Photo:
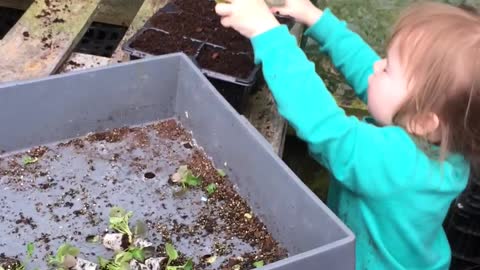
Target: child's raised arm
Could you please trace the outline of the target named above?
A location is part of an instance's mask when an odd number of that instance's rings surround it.
[[[362,100],[363,102],[367,103],[367,98],[368,78],[373,72],[374,63],[380,59],[376,52],[356,33],[348,29],[346,23],[339,20],[333,15],[330,9],[326,9],[323,13],[322,17],[304,33],[318,42],[320,46],[320,51],[327,54],[331,59],[334,65],[343,75],[346,79],[348,83]]]
[[[321,52],[326,54],[331,58],[334,65],[344,76],[349,84],[363,101],[367,104],[367,97],[368,78],[373,72],[373,64],[381,58],[376,53],[358,34],[348,29],[346,23],[336,18],[328,8],[323,12],[314,5],[308,0],[285,0],[285,6],[272,8],[272,11],[293,17],[296,21],[306,25],[309,27],[305,33],[305,35],[310,37],[319,43]]]
[[[389,194],[405,182],[396,180],[408,179],[416,164],[428,165],[428,160],[424,159],[406,132],[395,126],[380,128],[360,121],[355,117],[349,117],[338,105],[317,74],[313,63],[309,61],[285,26],[280,26],[253,38],[252,42],[257,63],[262,63],[265,78],[277,103],[280,114],[287,119],[296,131],[298,136],[307,142],[314,157],[334,174],[336,179],[355,192],[379,196]]]

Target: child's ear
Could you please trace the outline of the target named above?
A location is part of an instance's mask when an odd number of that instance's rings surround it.
[[[434,133],[439,127],[440,125],[440,121],[438,115],[434,113],[424,113],[426,114],[419,115],[415,117],[408,122],[407,125],[407,131],[412,134],[423,137],[425,137],[429,135]]]

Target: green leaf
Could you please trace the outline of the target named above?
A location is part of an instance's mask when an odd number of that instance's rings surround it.
[[[130,251],[130,252],[135,260],[143,263],[145,260],[145,255],[143,249],[137,248],[135,248]]]
[[[193,262],[190,258],[183,267],[183,270],[193,270]]]
[[[38,162],[38,158],[35,157],[35,158],[29,156],[26,156],[23,158],[23,162],[24,166]]]
[[[112,207],[110,210],[109,216],[110,218],[114,217],[118,217],[121,218],[126,215],[126,210],[122,209],[124,208],[118,207]]]
[[[215,0],[215,1],[217,4],[222,3],[229,3],[225,0]]]
[[[123,251],[125,252],[121,252],[116,255],[115,254],[114,262],[118,264],[127,263],[128,263],[133,259],[133,255],[129,252]]]
[[[213,183],[209,184],[206,188],[206,192],[207,190],[208,195],[212,195],[217,189],[217,187],[215,183]]]
[[[168,243],[166,243],[165,247],[167,254],[168,258],[168,262],[167,265],[170,265],[171,262],[176,260],[177,258],[178,260],[178,253],[174,246],[172,244]]]
[[[33,256],[34,250],[35,248],[33,243],[28,243],[27,246],[27,258],[29,259]]]
[[[255,262],[253,264],[254,267],[259,268],[264,266],[264,264],[263,260]]]
[[[105,269],[110,262],[109,260],[105,259],[102,257],[98,256],[98,261],[101,269]]]
[[[226,175],[226,173],[221,169],[217,169],[217,173],[222,177],[225,177]]]
[[[185,180],[185,183],[189,186],[194,187],[200,185],[201,181],[198,177],[193,176],[192,174],[188,174]]]

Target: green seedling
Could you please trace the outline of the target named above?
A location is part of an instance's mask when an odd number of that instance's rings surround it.
[[[127,212],[122,208],[118,207],[114,207],[110,210],[109,221],[109,228],[114,230],[120,233],[125,234],[128,236],[129,243],[132,243],[133,239],[133,234],[129,227],[129,218],[134,214],[131,211]]]
[[[261,261],[257,261],[253,263],[253,265],[255,268],[259,268],[264,266],[264,263],[262,259]]]
[[[144,250],[141,248],[131,248],[126,251],[131,254],[133,259],[142,263],[144,263],[146,256]]]
[[[133,260],[140,261],[138,262],[144,263],[145,259],[145,254],[142,248],[128,248],[127,250],[120,252],[116,254],[112,261],[105,259],[101,257],[98,257],[100,269],[107,270],[129,270],[130,268],[129,263]]]
[[[123,251],[115,255],[115,256],[112,261],[107,260],[101,257],[98,257],[99,261],[99,264],[101,269],[110,270],[129,270],[130,268],[129,264],[132,259],[134,259],[134,258],[131,252],[127,251]]]
[[[206,188],[206,192],[207,190],[208,195],[212,195],[217,189],[217,185],[214,183],[209,184]]]
[[[225,177],[226,175],[225,171],[221,169],[217,169],[217,173],[222,177]]]
[[[38,162],[38,158],[34,157],[36,158],[34,158],[30,156],[25,156],[22,161],[24,166]]]
[[[171,263],[178,259],[179,256],[177,251],[173,245],[169,243],[166,243],[165,248],[167,254],[168,260],[166,268],[166,270],[193,270],[193,262],[190,258],[184,265],[178,266],[172,266]]]
[[[27,246],[27,259],[31,259],[33,255],[34,251],[35,248],[33,243],[28,243]]]
[[[200,177],[194,176],[191,170],[188,169],[188,166],[184,165],[183,165],[178,168],[177,172],[173,174],[171,180],[175,183],[181,183],[184,190],[188,187],[195,187],[200,185],[201,181]]]
[[[74,262],[76,262],[76,257],[79,253],[79,249],[69,244],[65,243],[66,244],[63,244],[59,247],[55,256],[50,256],[48,260],[48,264],[55,266],[58,270],[65,270],[70,268],[74,266]]]

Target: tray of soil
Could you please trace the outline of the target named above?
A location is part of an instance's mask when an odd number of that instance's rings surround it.
[[[183,37],[171,37],[176,34],[171,34],[165,31],[153,28],[145,28],[135,34],[133,39],[125,44],[123,49],[130,54],[131,58],[136,59],[179,52],[184,52],[187,56],[194,57],[197,53],[203,43]]]
[[[204,44],[195,58],[198,65],[209,80],[214,86],[237,111],[242,112],[246,103],[248,96],[256,82],[258,76],[257,75],[260,71],[261,67],[253,63],[253,53],[234,53],[221,47],[208,44]]]
[[[206,52],[200,52],[200,66],[213,84],[238,112],[243,112],[246,98],[260,73],[260,67],[254,65],[252,47],[249,40],[230,28],[225,28],[221,25],[219,16],[215,12],[215,1],[211,0],[200,1],[196,0],[175,0],[167,4],[149,19],[141,30],[126,43],[123,48],[130,56],[132,60],[151,56],[168,54],[174,52],[183,52],[190,56],[199,48],[192,42],[196,41],[212,46],[207,46]],[[277,15],[277,20],[291,28],[294,22],[291,18]],[[224,49],[220,52],[213,52],[213,59],[209,49],[217,46]]]
[[[0,264],[5,269],[98,269],[107,270],[140,269],[178,270],[195,269],[251,269],[262,266],[266,269],[314,269],[321,265],[326,269],[353,269],[355,237],[347,228],[287,167],[258,132],[223,99],[188,57],[183,54],[173,54],[29,81],[8,83],[0,86],[0,98],[2,135],[0,139],[0,183],[2,190],[0,212],[2,236],[0,240]]]

